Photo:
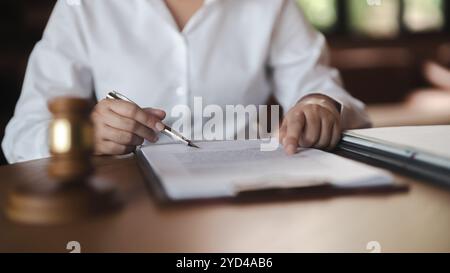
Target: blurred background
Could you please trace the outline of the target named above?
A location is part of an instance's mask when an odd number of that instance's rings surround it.
[[[450,124],[450,88],[433,82],[434,77],[446,76],[446,71],[434,65],[423,66],[427,61],[431,60],[445,67],[450,67],[450,1],[440,0],[297,0],[310,21],[327,36],[331,50],[332,64],[341,71],[347,91],[367,103],[369,112],[376,126]],[[0,140],[3,136],[4,128],[13,113],[15,104],[19,96],[28,57],[34,45],[41,37],[55,1],[45,0],[1,0],[0,8],[0,88],[2,96],[0,100]],[[0,155],[0,164],[6,163],[2,153]]]

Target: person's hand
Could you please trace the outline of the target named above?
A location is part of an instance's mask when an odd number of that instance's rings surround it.
[[[423,72],[425,77],[436,89],[445,90],[447,91],[450,90],[450,70],[447,68],[433,61],[427,61],[423,66]]]
[[[157,132],[164,130],[164,126],[161,122],[167,114],[162,110],[150,108],[142,109],[135,104],[124,101],[108,99],[104,99],[96,105],[91,115],[94,126],[95,137],[94,146],[94,151],[96,155],[116,155],[127,154],[133,152],[137,146],[142,144],[146,140],[155,143],[158,139]]]
[[[303,148],[315,148],[327,150],[331,150],[335,148],[341,137],[340,115],[337,103],[329,97],[322,95],[311,95],[304,98],[286,114],[279,131],[280,142],[284,147],[287,154],[292,155],[296,153],[299,146]]]

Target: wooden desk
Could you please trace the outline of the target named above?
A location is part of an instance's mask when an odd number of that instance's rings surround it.
[[[450,252],[450,192],[441,188],[402,177],[397,177],[410,185],[410,192],[387,195],[342,196],[338,197],[250,203],[223,202],[208,204],[197,204],[169,207],[160,207],[150,198],[138,169],[135,159],[131,157],[123,159],[103,158],[96,160],[97,170],[94,180],[98,182],[105,181],[119,185],[127,201],[124,208],[116,212],[91,220],[58,227],[34,227],[18,225],[9,222],[2,213],[0,219],[0,252],[68,252],[65,245],[70,241],[80,241],[83,252],[288,252],[367,252],[366,246],[369,241],[379,241],[383,252]],[[0,168],[0,201],[3,209],[5,201],[5,192],[17,181],[46,179],[46,159]]]

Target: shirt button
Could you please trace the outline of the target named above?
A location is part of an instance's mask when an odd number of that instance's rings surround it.
[[[184,87],[180,87],[176,89],[176,93],[178,96],[182,96],[186,95],[186,89]]]

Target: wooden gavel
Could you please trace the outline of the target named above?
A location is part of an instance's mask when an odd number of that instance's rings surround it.
[[[52,100],[49,104],[49,109],[54,117],[49,126],[49,147],[52,157],[48,169],[49,176],[62,183],[78,183],[88,176],[92,171],[92,166],[91,159],[93,148],[93,127],[89,117],[91,109],[91,105],[88,100],[76,98],[70,98],[64,97]]]
[[[51,101],[48,106],[53,118],[49,126],[49,149],[52,156],[47,167],[47,177],[41,181],[25,181],[26,183],[15,186],[9,194],[6,209],[6,214],[11,220],[27,224],[42,225],[60,224],[91,216],[98,212],[99,207],[106,207],[113,202],[112,192],[100,192],[93,188],[89,183],[90,176],[93,172],[92,156],[94,135],[93,126],[90,120],[91,105],[90,101],[78,98],[60,97]]]

